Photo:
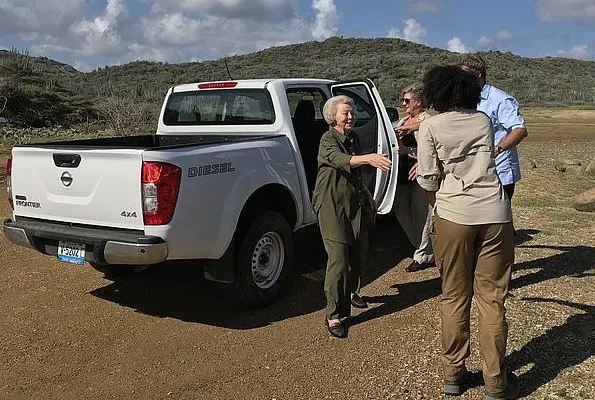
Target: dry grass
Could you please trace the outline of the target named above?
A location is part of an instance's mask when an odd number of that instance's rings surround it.
[[[378,236],[372,246],[363,294],[371,298],[371,308],[357,313],[348,341],[329,341],[322,325],[322,285],[324,261],[312,256],[313,266],[298,279],[287,296],[264,310],[250,313],[234,311],[183,275],[162,268],[125,282],[109,283],[83,269],[59,267],[36,253],[2,242],[5,276],[0,286],[5,301],[0,303],[4,317],[1,354],[8,361],[0,365],[0,385],[8,398],[74,398],[84,398],[94,394],[96,398],[164,398],[172,393],[174,398],[277,398],[294,399],[317,398],[352,398],[413,400],[442,398],[442,378],[440,365],[439,278],[436,268],[409,274],[402,271],[411,259],[402,257],[409,249],[393,235]],[[595,186],[595,178],[556,171],[555,160],[575,159],[585,163],[595,156],[595,111],[527,109],[529,136],[520,146],[522,174],[513,202],[515,224],[525,242],[516,247],[516,258],[507,309],[510,328],[507,363],[520,377],[522,399],[564,400],[595,399],[595,213],[580,213],[571,207],[572,196]],[[474,334],[468,367],[475,371],[481,368],[477,338]],[[482,399],[481,386],[467,390],[462,399]],[[303,253],[315,253],[309,246]],[[130,395],[131,386],[139,393]]]
[[[593,140],[595,137],[595,110],[559,109],[529,108],[523,111],[530,132],[529,141],[533,141],[579,139]]]

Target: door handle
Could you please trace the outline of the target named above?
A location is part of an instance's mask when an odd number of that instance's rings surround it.
[[[57,167],[70,168],[77,168],[81,162],[81,158],[80,154],[53,153],[53,157],[54,163]]]

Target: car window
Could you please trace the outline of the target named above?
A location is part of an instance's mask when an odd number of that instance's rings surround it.
[[[327,97],[321,89],[317,88],[291,88],[287,90],[287,95],[290,111],[293,119],[295,112],[298,103],[302,100],[311,100],[315,107],[315,120],[323,120],[322,109],[327,99]]]
[[[339,87],[335,89],[336,93],[346,95],[354,100],[355,106],[355,128],[360,127],[365,125],[373,119],[376,114],[367,90],[365,86],[361,85],[345,87]]]
[[[174,93],[170,95],[163,117],[164,125],[231,125],[254,124],[273,124],[275,120],[275,114],[269,93],[263,89],[226,89],[222,90],[202,90]]]

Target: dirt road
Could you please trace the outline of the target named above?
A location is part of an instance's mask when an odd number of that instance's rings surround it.
[[[216,287],[203,281],[199,270],[190,264],[154,268],[114,283],[89,267],[70,265],[11,244],[0,234],[0,399],[402,399],[441,399],[440,339],[438,305],[440,286],[436,269],[409,274],[402,271],[412,250],[392,219],[381,219],[370,250],[370,266],[364,277],[363,295],[367,295],[372,307],[357,313],[347,340],[330,339],[324,328],[322,283],[325,255],[315,235],[303,235],[297,248],[296,274],[291,288],[278,302],[260,311],[235,310],[222,297]],[[540,220],[549,209],[523,203],[522,184],[514,217],[526,242],[517,248],[517,263],[512,284],[514,291],[508,305],[511,328],[508,362],[520,376],[525,399],[595,399],[595,251],[587,234],[595,229],[595,218],[568,213],[582,221],[580,228],[554,225],[556,231],[550,231],[550,220]],[[540,143],[528,144],[524,148],[534,148],[539,169],[548,166],[548,155],[539,155]],[[475,340],[469,367],[476,370],[481,367]],[[468,391],[463,398],[480,399],[482,392],[480,386]],[[576,148],[587,153],[595,148],[593,141]],[[529,182],[538,182],[530,173],[524,178]]]

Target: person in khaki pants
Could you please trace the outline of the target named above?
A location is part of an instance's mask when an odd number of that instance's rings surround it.
[[[485,387],[484,400],[516,399],[520,390],[516,375],[506,372],[504,364],[508,332],[505,303],[511,276],[511,267],[514,261],[514,242],[511,207],[496,173],[494,137],[490,119],[483,113],[476,110],[481,91],[477,77],[453,65],[432,68],[424,77],[423,97],[427,105],[440,113],[421,123],[418,136],[418,183],[425,191],[434,213],[434,255],[442,280],[441,306],[444,383],[444,394],[456,396],[463,394],[468,376],[465,363],[470,354],[470,314],[472,298],[476,298],[480,349]]]

